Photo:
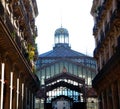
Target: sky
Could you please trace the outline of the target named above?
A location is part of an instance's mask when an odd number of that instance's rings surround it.
[[[39,13],[36,19],[36,25],[38,29],[38,36],[36,40],[37,45],[39,54],[40,54],[44,53],[53,49],[54,45],[54,33],[56,29],[61,27],[62,24],[62,27],[67,29],[69,33],[69,43],[71,47],[71,49],[87,55],[92,56],[93,56],[93,51],[95,47],[95,43],[93,33],[93,27],[94,23],[93,22],[93,18],[91,14],[90,13],[92,5],[92,1],[94,0],[37,0],[37,4]]]

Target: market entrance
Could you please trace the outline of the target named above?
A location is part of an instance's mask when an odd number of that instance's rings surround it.
[[[45,85],[41,87],[40,93],[39,94],[40,96],[44,98],[44,109],[77,109],[81,107],[82,109],[86,109],[86,105],[85,103],[86,99],[85,92],[85,80],[81,78],[66,72],[62,72],[64,73],[61,73],[50,78],[45,80]],[[42,96],[41,96],[41,92],[45,94]]]

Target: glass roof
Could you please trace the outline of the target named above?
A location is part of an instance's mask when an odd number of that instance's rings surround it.
[[[39,57],[74,57],[83,56],[87,56],[83,54],[73,50],[68,46],[65,46],[65,44],[56,44],[58,45],[54,47],[53,50],[47,52],[40,55]]]
[[[56,28],[55,35],[55,36],[62,35],[60,34],[67,36],[69,36],[68,30],[62,27],[57,29]]]

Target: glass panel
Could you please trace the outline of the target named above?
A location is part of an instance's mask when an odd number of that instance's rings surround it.
[[[92,72],[88,71],[88,85],[92,85],[92,80],[91,73]]]
[[[50,67],[47,67],[46,70],[46,79],[50,78]]]
[[[73,69],[74,73],[74,75],[78,76],[78,71],[76,70],[78,70],[76,65],[75,64],[73,68],[75,69]]]
[[[60,62],[60,73],[62,73],[64,66],[63,62]]]
[[[78,76],[82,78],[82,67],[78,67]]]
[[[57,62],[55,65],[55,74],[59,74],[59,64]]]
[[[56,43],[60,42],[58,41],[58,37],[55,38]]]
[[[41,84],[44,85],[45,73],[45,69],[43,69],[41,73]]]
[[[84,68],[82,68],[82,74],[83,74],[82,76],[85,80],[85,77],[86,73]]]
[[[67,71],[68,72],[69,72],[68,69],[69,69],[68,66],[68,62],[64,62],[64,65]]]
[[[88,71],[89,70],[85,69],[85,84],[88,84]]]
[[[51,66],[51,77],[55,76],[54,75],[54,66]]]
[[[67,37],[65,37],[65,43],[69,43],[69,38]]]
[[[69,73],[73,74],[72,73],[72,64],[70,62],[69,67]]]

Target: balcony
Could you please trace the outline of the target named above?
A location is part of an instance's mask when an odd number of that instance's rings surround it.
[[[20,2],[15,2],[12,7],[13,7],[13,13],[14,17],[18,19],[18,18],[22,17],[22,14],[20,6]]]
[[[13,34],[15,29],[12,23],[11,22],[11,21],[8,14],[4,14],[6,15],[6,26],[11,34]],[[4,19],[3,18],[3,20],[4,20]],[[12,36],[13,38],[13,35]]]
[[[93,29],[93,34],[96,35],[97,33],[96,28],[95,30],[95,26],[97,28],[99,28],[102,23],[102,21],[106,15],[106,12],[108,8],[108,5],[110,5],[111,1],[107,0],[109,1],[104,0],[103,4],[97,8],[96,13],[97,14],[96,19],[96,23]]]
[[[120,35],[118,39],[118,44],[116,48],[116,51],[113,55],[107,62],[103,67],[102,69],[98,71],[98,73],[94,79],[93,82],[92,81],[94,88],[96,86],[98,82],[102,80],[105,76],[106,74],[107,76],[109,72],[112,71],[112,70],[115,66],[116,63],[119,63],[120,59]]]
[[[8,33],[10,35],[7,36],[7,40],[10,39],[16,47],[14,48],[17,48],[22,56],[23,58],[24,56],[24,58],[30,67],[32,67],[32,66],[28,57],[28,52],[27,54],[26,48],[23,44],[21,38],[23,36],[18,36],[16,29],[12,23],[12,22],[9,15],[6,13],[8,12],[4,13],[4,15],[7,17],[4,18],[0,17],[1,23],[2,26],[0,27],[1,29],[3,25],[4,27]],[[1,34],[3,34],[2,32]]]
[[[112,14],[110,20],[110,22],[105,25],[105,33],[102,32],[100,41],[98,42],[97,46],[94,51],[94,56],[95,58],[97,54],[100,50],[100,47],[101,49],[103,45],[106,40],[107,37],[112,36],[113,36],[115,30],[113,30],[117,28],[113,28],[117,25],[120,25],[118,24],[120,23],[116,24],[118,23],[116,22],[120,22],[120,18],[119,17],[120,11],[118,11],[118,7]]]

